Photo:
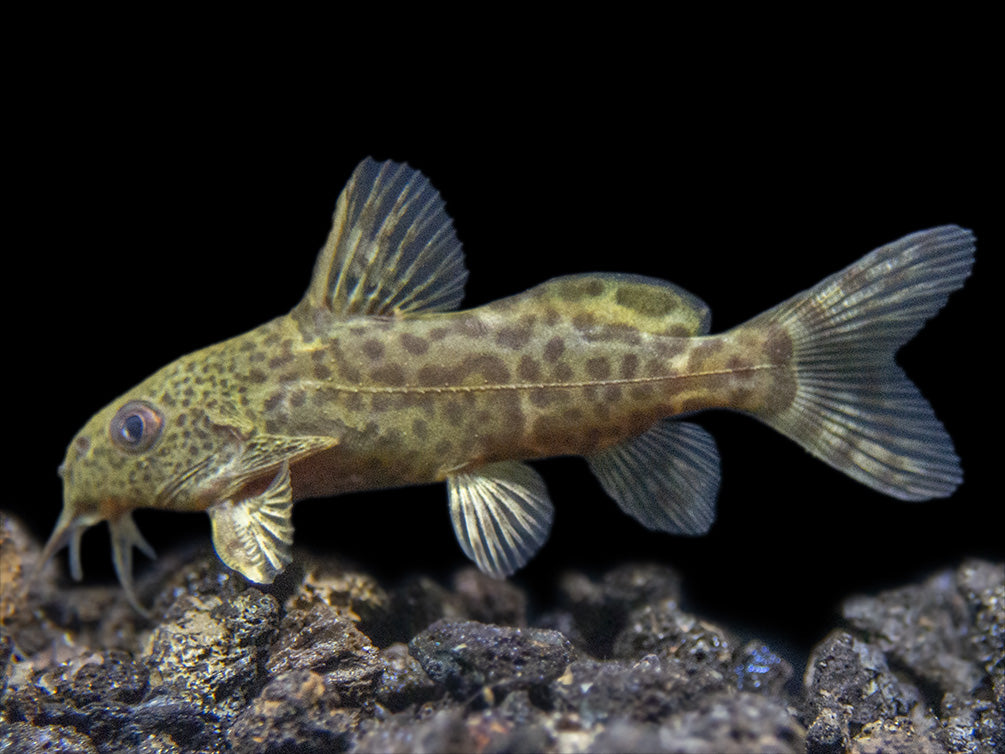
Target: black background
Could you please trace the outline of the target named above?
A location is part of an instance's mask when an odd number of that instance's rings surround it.
[[[967,54],[947,65],[942,52],[852,75],[839,57],[805,64],[770,52],[703,76],[654,50],[610,68],[604,55],[517,71],[452,64],[433,78],[362,79],[343,59],[311,60],[309,77],[248,50],[233,59],[184,66],[179,52],[166,46],[149,58],[83,57],[55,72],[19,81],[26,106],[17,109],[17,198],[11,220],[26,231],[10,252],[20,265],[6,276],[15,356],[6,360],[15,451],[7,456],[8,495],[4,504],[44,539],[58,515],[62,491],[55,470],[72,436],[92,413],[172,358],[255,326],[290,309],[305,290],[339,191],[360,158],[405,160],[428,175],[445,198],[471,269],[465,305],[481,304],[567,272],[618,271],[663,277],[691,291],[711,305],[714,332],[739,323],[905,233],[949,222],[972,227],[979,241],[974,277],[899,358],[955,439],[966,482],[952,499],[918,504],[897,502],[856,484],[751,419],[719,411],[699,419],[719,440],[723,473],[718,520],[708,537],[688,539],[647,532],[606,498],[579,458],[539,462],[557,509],[552,539],[517,579],[545,603],[563,569],[582,568],[597,572],[628,560],[656,561],[680,569],[689,607],[782,644],[805,647],[832,625],[842,595],[874,590],[974,555],[999,556],[1000,493],[989,492],[1000,427],[997,385],[1000,311],[988,305],[999,280],[989,269],[1002,250],[1000,161],[978,59]],[[304,502],[295,509],[298,543],[343,555],[392,580],[422,571],[442,575],[465,562],[449,524],[442,485]],[[209,542],[206,516],[140,512],[139,527],[160,552],[189,537]],[[84,537],[84,569],[90,579],[112,578],[104,527]]]

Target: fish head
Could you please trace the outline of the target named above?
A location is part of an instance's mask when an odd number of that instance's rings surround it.
[[[179,510],[199,510],[201,501],[213,494],[213,487],[200,472],[221,467],[213,462],[235,454],[239,439],[233,422],[222,422],[205,407],[212,397],[203,394],[193,401],[180,401],[172,397],[177,394],[176,375],[185,369],[171,365],[93,415],[71,441],[59,470],[63,483],[63,510],[39,560],[39,569],[58,551],[69,545],[71,573],[76,580],[81,579],[80,542],[84,530],[103,521],[108,522],[116,572],[131,601],[138,606],[132,591],[132,547],[136,547],[152,558],[154,553],[133,522],[132,510],[143,507]]]

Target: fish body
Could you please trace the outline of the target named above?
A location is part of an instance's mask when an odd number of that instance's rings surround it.
[[[581,455],[620,507],[649,528],[680,534],[702,534],[712,525],[720,466],[714,440],[702,427],[680,418],[709,408],[726,408],[756,416],[843,472],[885,493],[911,500],[950,495],[963,478],[951,442],[928,405],[892,360],[895,352],[969,275],[974,248],[970,231],[950,226],[917,233],[879,249],[818,285],[725,334],[709,334],[709,308],[694,295],[662,280],[631,275],[583,274],[552,279],[526,292],[469,310],[457,311],[467,274],[458,242],[439,195],[422,175],[404,165],[363,161],[337,203],[334,225],[303,300],[287,315],[170,363],[95,415],[71,442],[62,467],[65,506],[42,561],[69,542],[74,576],[80,577],[79,540],[85,527],[108,520],[117,572],[132,602],[131,555],[134,546],[153,554],[130,517],[136,507],[209,512],[216,550],[224,562],[254,581],[269,583],[290,560],[292,502],[351,491],[446,481],[453,525],[463,550],[487,573],[504,576],[523,565],[546,540],[553,509],[541,477],[523,461],[557,455]]]

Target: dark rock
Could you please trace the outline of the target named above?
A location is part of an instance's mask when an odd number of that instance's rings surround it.
[[[279,675],[267,684],[260,695],[236,719],[227,734],[227,740],[235,752],[250,754],[262,754],[297,751],[301,754],[318,754],[348,750],[353,740],[353,733],[358,725],[358,713],[332,707],[325,703],[326,691],[323,677],[309,670],[294,670]]]
[[[308,609],[293,609],[282,620],[278,637],[271,649],[266,664],[269,674],[274,676],[292,670],[310,670],[322,676],[329,692],[336,694],[341,706],[358,706],[371,697],[384,669],[379,657],[379,652],[366,635],[361,633],[354,622],[326,604],[316,603]]]
[[[444,752],[478,752],[480,742],[476,741],[467,727],[463,709],[440,709],[428,716],[416,718],[406,713],[397,714],[361,735],[354,750],[356,754],[440,754]]]
[[[680,610],[674,600],[662,600],[652,605],[646,605],[631,612],[626,619],[624,627],[618,634],[612,646],[612,657],[628,660],[637,660],[648,654],[654,654],[662,659],[679,661],[693,672],[712,670],[727,676],[733,661],[730,645],[722,630]]]
[[[136,706],[108,705],[100,710],[89,708],[88,712],[96,721],[94,737],[103,752],[126,754],[140,750],[155,752],[175,752],[189,754],[214,754],[225,751],[224,726],[216,715],[205,711],[198,703],[165,695],[152,696]]]
[[[761,752],[803,752],[805,748],[805,731],[784,705],[760,694],[742,693],[736,694],[720,694],[706,698],[696,710],[686,712],[671,724],[671,733],[667,739],[680,742],[671,750],[685,750],[689,748],[698,751],[737,753],[756,751]]]
[[[463,620],[468,618],[460,598],[430,578],[420,576],[407,579],[402,585],[392,591],[392,610],[394,618],[392,634],[393,640],[405,643],[428,626],[438,620]]]
[[[854,754],[947,754],[947,750],[941,741],[937,720],[923,715],[915,714],[909,717],[900,717],[866,724],[852,742]]]
[[[341,562],[310,559],[294,592],[286,602],[287,610],[310,609],[315,603],[320,602],[335,609],[339,614],[357,623],[358,627],[378,646],[383,646],[391,642],[390,634],[393,622],[391,595],[378,584],[375,578]]]
[[[726,679],[716,671],[691,673],[681,662],[673,660],[662,662],[654,654],[633,665],[622,661],[606,661],[584,660],[573,662],[565,673],[550,686],[556,710],[576,713],[580,719],[590,724],[610,719],[625,718],[643,722],[658,722],[675,712],[693,708],[701,697],[727,689]]]
[[[533,754],[550,749],[554,738],[545,725],[543,713],[534,707],[526,691],[517,691],[508,695],[499,706],[481,710],[469,716],[467,723],[468,732],[479,746],[478,750],[486,754]]]
[[[680,577],[672,570],[663,566],[631,564],[608,571],[598,582],[580,573],[568,573],[560,581],[560,598],[575,620],[575,635],[582,637],[582,647],[594,657],[603,658],[610,656],[614,640],[623,627],[631,610],[662,601],[680,603]]]
[[[84,707],[91,704],[118,702],[129,704],[139,702],[147,692],[149,681],[149,671],[143,663],[137,661],[127,652],[113,649],[99,655],[95,655],[74,674],[71,682],[62,684],[61,692],[78,707]]]
[[[383,668],[374,696],[378,702],[393,711],[400,711],[410,705],[416,705],[439,698],[443,692],[443,688],[434,682],[426,673],[418,661],[410,655],[407,645],[396,643],[381,652]]]
[[[999,694],[957,695],[948,692],[943,698],[940,708],[940,716],[943,726],[942,739],[950,752],[1005,752],[1005,699]]]
[[[851,634],[840,630],[832,633],[813,650],[807,668],[805,680],[807,697],[805,718],[812,726],[823,709],[847,715],[848,722],[854,726],[853,735],[866,723],[897,718],[906,715],[922,698],[917,688],[898,679],[890,669],[884,656],[879,650],[855,638]]]
[[[465,617],[480,622],[508,626],[522,627],[527,625],[526,607],[527,608],[526,594],[511,582],[491,577],[473,568],[464,568],[457,573],[453,580],[453,589],[459,598]]]
[[[858,596],[847,600],[843,606],[843,615],[864,639],[907,668],[926,683],[933,685],[942,693],[949,691],[969,692],[976,687],[985,671],[974,660],[971,632],[967,630],[972,621],[970,607],[964,595],[959,591],[952,571],[942,571],[923,583],[886,591],[874,597]]]
[[[496,686],[506,690],[546,685],[563,673],[571,658],[571,646],[566,638],[557,632],[541,629],[506,628],[469,621],[438,621],[409,642],[409,650],[432,679],[442,684],[456,697],[467,699],[486,686]]]
[[[48,754],[97,754],[98,750],[88,737],[69,727],[52,725],[39,727],[23,722],[16,722],[3,726],[0,730],[0,750],[6,754],[37,754],[42,751]]]
[[[843,754],[850,748],[850,736],[848,728],[848,715],[843,711],[839,711],[834,708],[823,708],[819,712],[807,731],[806,742],[806,748],[807,754]]]
[[[5,751],[158,752],[169,753],[363,751],[596,752],[614,749],[690,752],[761,750],[823,752],[915,751],[978,754],[1005,751],[1005,571],[1000,564],[970,561],[917,583],[845,603],[847,630],[833,632],[814,650],[805,673],[798,718],[787,704],[800,678],[763,642],[736,643],[733,634],[679,608],[680,583],[673,571],[657,566],[624,566],[595,579],[572,573],[562,580],[560,600],[528,627],[527,597],[513,582],[497,582],[465,568],[445,587],[419,574],[392,589],[357,568],[332,560],[294,564],[264,593],[221,565],[204,541],[200,549],[181,547],[137,571],[142,601],[152,606],[150,622],[132,612],[117,584],[68,587],[64,562],[52,563],[31,586],[23,578],[41,548],[19,525],[0,515],[0,677],[0,749]]]
[[[705,699],[700,708],[671,716],[661,724],[640,724],[626,720],[617,720],[607,724],[587,750],[591,752],[632,751],[707,754],[745,754],[752,752],[802,753],[805,749],[805,731],[784,707],[759,695],[739,693],[713,695]]]
[[[956,572],[956,580],[959,590],[966,602],[972,616],[973,629],[968,632],[971,651],[969,655],[989,674],[1000,679],[1005,671],[1005,568],[1000,563],[972,560],[964,563]]]
[[[0,624],[0,700],[2,700],[6,691],[14,663],[14,647],[12,638],[6,632],[2,624]]]
[[[153,632],[145,661],[150,671],[152,686],[157,687],[156,693],[194,702],[203,709],[225,717],[233,716],[248,703],[260,685],[266,652],[277,630],[280,610],[274,598],[253,588],[248,588],[224,600],[215,596],[184,595],[173,604],[165,620]]]
[[[747,643],[740,651],[735,654],[733,670],[738,689],[742,691],[756,691],[767,695],[782,697],[786,685],[793,676],[793,668],[789,663],[777,655],[763,642],[754,640]]]

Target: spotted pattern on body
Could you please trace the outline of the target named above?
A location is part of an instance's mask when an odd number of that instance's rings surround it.
[[[79,534],[101,520],[109,521],[116,570],[132,602],[132,548],[151,552],[129,515],[137,507],[209,512],[216,550],[225,563],[255,581],[268,583],[292,560],[292,501],[354,491],[446,480],[452,523],[463,551],[488,573],[503,577],[520,567],[543,545],[551,525],[552,506],[543,482],[525,460],[557,455],[582,454],[603,487],[622,509],[650,528],[678,534],[702,534],[713,524],[720,462],[713,438],[698,425],[676,418],[720,407],[753,415],[843,472],[887,494],[913,500],[950,495],[962,478],[952,444],[928,405],[892,360],[895,352],[968,276],[973,260],[973,234],[952,225],[906,236],[737,328],[712,336],[707,307],[698,298],[664,281],[632,275],[586,274],[553,279],[517,296],[457,312],[467,275],[459,243],[438,194],[423,176],[401,164],[363,161],[338,199],[331,233],[320,255],[307,293],[293,311],[242,335],[191,353],[169,364],[95,414],[71,442],[62,467],[65,506],[40,562],[68,543],[74,575],[79,575]]]

